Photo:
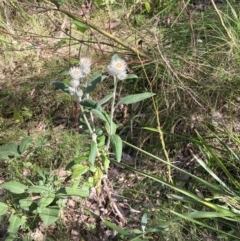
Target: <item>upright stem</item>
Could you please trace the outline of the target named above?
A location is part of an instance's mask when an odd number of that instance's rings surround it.
[[[115,75],[114,78],[114,86],[113,95],[111,107],[110,120],[110,133],[108,133],[108,136],[107,149],[108,151],[110,144],[110,139],[113,134],[113,119],[115,108],[116,93],[117,89],[117,79]]]

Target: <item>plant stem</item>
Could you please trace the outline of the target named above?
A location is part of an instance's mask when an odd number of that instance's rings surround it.
[[[115,75],[114,78],[114,85],[113,96],[111,106],[110,121],[110,133],[108,133],[108,136],[107,149],[108,151],[110,144],[110,139],[113,134],[113,119],[115,108],[116,93],[117,89],[117,79]]]

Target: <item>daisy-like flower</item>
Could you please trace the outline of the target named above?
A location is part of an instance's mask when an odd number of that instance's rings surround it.
[[[114,76],[116,76],[118,80],[123,80],[127,78],[127,75],[126,70],[127,66],[126,62],[122,59],[120,58],[116,58],[118,59],[113,59],[110,64],[109,66],[108,64],[107,70],[109,74],[109,75]]]
[[[92,62],[91,58],[87,57],[82,57],[81,59],[80,57],[80,60],[79,64],[82,71],[85,76],[89,74],[91,70],[90,68],[92,64]]]
[[[73,80],[78,80],[83,77],[84,77],[84,75],[81,69],[82,68],[76,67],[71,67],[69,71],[69,73]]]

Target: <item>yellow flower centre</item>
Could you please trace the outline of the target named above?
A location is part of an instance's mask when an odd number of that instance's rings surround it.
[[[120,68],[118,69],[122,68],[122,64],[118,62],[118,64],[117,62],[115,66],[117,67],[115,68]]]
[[[88,60],[86,58],[83,62],[84,64],[88,64]]]
[[[77,75],[79,74],[79,71],[78,70],[74,70],[74,74]]]

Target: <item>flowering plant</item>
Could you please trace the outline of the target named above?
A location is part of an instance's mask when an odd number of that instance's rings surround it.
[[[123,81],[132,78],[137,78],[137,75],[127,75],[127,62],[115,54],[113,55],[110,63],[107,67],[107,72],[113,79],[114,87],[112,93],[97,101],[91,100],[90,95],[98,84],[105,80],[108,77],[99,73],[95,73],[92,77],[90,83],[87,82],[87,78],[91,71],[92,60],[88,57],[84,57],[80,59],[79,66],[70,68],[69,73],[71,80],[68,86],[60,82],[52,83],[64,91],[75,97],[80,106],[82,117],[80,120],[81,124],[90,135],[91,137],[91,141],[89,151],[82,156],[70,162],[67,168],[71,169],[72,173],[72,178],[79,180],[76,184],[79,184],[81,176],[89,171],[93,172],[93,176],[90,176],[88,181],[87,186],[99,186],[104,175],[108,173],[110,161],[113,157],[118,162],[120,162],[122,158],[122,139],[117,133],[118,126],[114,121],[114,114],[117,107],[123,104],[132,104],[153,96],[155,94],[148,92],[130,95],[120,98],[117,102],[116,99],[117,89],[119,81]],[[102,107],[102,106],[111,101],[111,109],[109,114]],[[104,123],[104,127],[96,126],[95,118],[99,119]]]

